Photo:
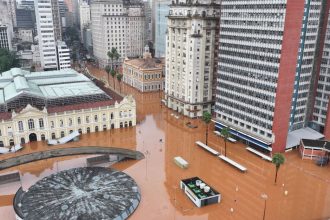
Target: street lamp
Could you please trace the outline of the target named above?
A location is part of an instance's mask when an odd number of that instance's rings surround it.
[[[261,193],[261,198],[264,199],[264,209],[263,216],[263,220],[265,220],[266,206],[266,204],[268,197],[264,192],[262,195]]]

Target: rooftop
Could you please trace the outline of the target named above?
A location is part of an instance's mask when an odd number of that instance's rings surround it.
[[[128,64],[134,66],[140,69],[162,69],[165,64],[165,59],[163,58],[145,58],[147,59],[142,58],[138,58],[138,59],[125,60],[125,62],[123,63]]]

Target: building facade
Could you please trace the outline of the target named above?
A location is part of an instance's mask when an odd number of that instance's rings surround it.
[[[13,28],[14,26],[12,16],[12,2],[10,1],[4,0],[0,0],[0,48],[5,48],[9,50],[12,50],[12,40],[14,35]]]
[[[115,47],[120,55],[118,62],[122,63],[125,57],[138,57],[142,55],[145,42],[145,23],[144,6],[142,2],[138,1],[134,1],[112,0],[108,1],[102,0],[97,0],[92,2],[91,7],[91,25],[93,40],[93,54],[98,61],[100,66],[103,67],[110,64],[111,60],[108,59],[107,53],[113,47]]]
[[[321,36],[320,23],[324,18],[326,1],[316,0],[286,0],[257,2],[253,1],[244,1],[222,0],[219,48],[219,65],[217,81],[216,106],[217,128],[221,129],[226,126],[232,127],[232,134],[252,145],[274,152],[284,151],[288,147],[295,145],[290,138],[290,132],[305,128],[310,120],[311,99],[314,88],[313,82],[317,76],[317,61],[319,52],[318,43]]]
[[[71,68],[70,50],[65,43],[66,42],[61,41],[57,41],[57,50],[58,66],[58,70],[69,68]]]
[[[155,20],[154,22],[155,32],[154,46],[155,50],[155,57],[165,57],[166,51],[166,42],[167,22],[167,17],[169,13],[171,1],[167,0],[159,0],[154,2],[155,7],[154,5],[155,16],[154,14]]]
[[[94,132],[136,125],[136,106],[135,101],[130,95],[123,98],[103,87],[98,87],[85,76],[70,69],[46,72],[37,72],[31,73],[14,67],[11,71],[4,72],[0,78],[0,92],[5,99],[0,99],[0,146],[10,146],[16,144],[22,144],[32,141],[38,141],[63,137],[74,131],[78,131],[82,133]]]
[[[150,53],[146,52],[143,58],[133,59],[129,60],[129,59],[125,60],[123,64],[123,82],[137,89],[142,92],[160,91],[164,89],[165,71],[165,66],[164,59],[152,58]]]
[[[88,3],[84,1],[83,0],[80,4],[79,8],[80,12],[80,26],[81,38],[81,42],[84,42],[83,35],[83,29],[87,26],[88,26],[91,20],[90,13],[90,7]]]
[[[211,111],[211,106],[213,102],[213,79],[217,69],[219,30],[220,6],[219,1],[204,1],[199,3],[199,1],[188,2],[184,1],[177,1],[176,3],[172,2],[168,17],[168,24],[166,44],[166,71],[165,92],[166,106],[189,117],[195,117],[202,116],[204,111]]]

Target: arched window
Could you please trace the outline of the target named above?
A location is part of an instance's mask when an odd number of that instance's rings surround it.
[[[9,140],[10,146],[14,146],[14,140],[12,139]]]
[[[21,144],[25,144],[25,138],[22,137],[21,140]]]
[[[3,141],[0,141],[0,147],[4,147]]]
[[[96,114],[94,117],[94,121],[97,122],[98,120],[98,116]]]
[[[81,118],[79,116],[77,120],[78,124],[81,124]]]
[[[132,126],[132,121],[129,121],[129,126]]]
[[[89,116],[86,116],[86,123],[89,123]]]
[[[33,130],[35,128],[34,124],[34,120],[33,119],[29,119],[28,122],[28,126],[30,130]]]
[[[18,122],[18,127],[20,132],[24,131],[23,122],[21,121]]]
[[[71,118],[69,118],[69,126],[72,126],[73,122]]]
[[[95,126],[95,132],[98,132],[99,128],[98,130],[98,126]]]
[[[106,121],[106,115],[105,112],[102,116],[103,121]]]
[[[64,131],[61,131],[61,137],[64,137],[65,135]]]
[[[111,129],[114,129],[114,123],[111,124]]]
[[[91,128],[87,127],[87,133],[90,133],[90,129]]]
[[[120,122],[120,128],[123,128],[123,124],[124,123]]]
[[[125,123],[125,127],[128,127],[128,124],[126,120]]]
[[[78,131],[81,135],[82,133],[82,129],[80,128],[79,127]]]
[[[73,133],[73,130],[70,130],[69,132],[70,134]]]
[[[43,140],[45,140],[45,135],[43,133],[41,136],[41,140],[45,141]]]
[[[103,131],[106,131],[107,130],[107,126],[105,125],[103,125]]]
[[[61,121],[60,119],[60,127],[63,127],[63,123],[64,124],[62,119]]]
[[[54,121],[51,121],[51,128],[52,128],[56,127],[54,125]]]
[[[56,139],[56,137],[55,133],[50,134],[52,135],[52,139]]]
[[[110,115],[110,119],[113,119],[114,118],[114,114],[112,112]]]
[[[42,130],[44,127],[44,122],[42,118],[40,118],[39,121],[39,126]]]

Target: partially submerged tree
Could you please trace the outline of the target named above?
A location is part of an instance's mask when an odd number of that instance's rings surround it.
[[[279,153],[275,153],[272,158],[272,162],[275,166],[276,170],[275,177],[275,182],[276,184],[277,180],[278,171],[281,165],[285,162],[285,158],[283,154]]]
[[[203,111],[202,120],[205,124],[206,126],[206,132],[205,130],[206,134],[206,146],[208,142],[207,143],[208,137],[209,124],[211,121],[211,117],[212,119],[211,113],[210,113],[206,111],[204,113]]]

